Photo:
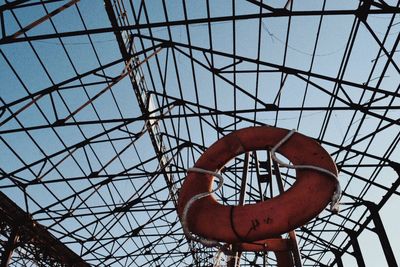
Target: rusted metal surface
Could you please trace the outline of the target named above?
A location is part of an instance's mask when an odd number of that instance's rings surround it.
[[[10,261],[14,250],[17,250],[21,245],[23,249],[33,250],[33,258],[40,264],[47,266],[63,266],[86,267],[91,266],[83,260],[83,259],[54,236],[42,225],[31,218],[32,217],[19,207],[4,194],[0,191],[0,223],[7,226],[10,232],[8,244],[2,255],[2,266],[6,266],[5,264]]]

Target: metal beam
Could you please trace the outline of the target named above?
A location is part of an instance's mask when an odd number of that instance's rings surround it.
[[[59,33],[22,37],[14,39],[9,37],[4,38],[0,40],[0,45],[5,44],[38,40],[76,36],[91,34],[98,34],[119,31],[117,32],[145,29],[165,27],[202,24],[220,22],[225,22],[235,20],[243,20],[278,17],[313,16],[330,16],[334,15],[351,16],[357,16],[360,10],[328,10],[322,11],[318,10],[312,11],[289,11],[285,9],[277,9],[273,12],[249,14],[241,15],[204,18],[180,20],[165,22],[159,22],[142,24],[122,25],[117,28],[113,27],[109,27],[74,31]],[[389,6],[384,9],[377,9],[369,10],[368,14],[392,14],[395,12],[400,12],[399,8]]]
[[[398,176],[397,180],[392,184],[392,186],[382,198],[382,199],[377,205],[378,212],[381,209],[398,188],[400,185],[400,165],[399,163],[390,161],[389,164],[396,172]],[[356,231],[356,236],[360,235],[361,233],[368,225],[372,220],[372,216],[369,216],[359,228],[357,232]],[[352,245],[352,240],[349,241],[343,248],[342,252],[339,252],[342,256],[346,250]],[[337,263],[336,257],[333,262],[329,265],[333,267],[335,263]]]
[[[375,233],[377,234],[382,246],[383,251],[385,255],[388,265],[388,266],[393,267],[398,267],[394,254],[384,227],[383,223],[379,214],[379,210],[377,204],[374,203],[369,201],[364,201],[364,203],[363,203],[368,209],[370,211],[375,228]]]
[[[339,251],[335,249],[331,249],[331,250],[335,257],[336,263],[337,261],[337,266],[340,267],[344,267],[343,262],[341,258],[341,255]]]
[[[249,159],[250,154],[251,153],[247,152],[245,153],[244,164],[242,174],[241,184],[239,197],[239,201],[238,205],[243,207],[244,203],[246,190],[248,177]],[[241,251],[237,251],[233,246],[233,251],[232,251],[234,256],[230,258],[230,259],[227,263],[227,267],[234,267],[239,266],[240,263]]]
[[[0,190],[0,221],[8,226],[11,230],[11,232],[5,251],[2,256],[2,264],[8,262],[16,243],[16,239],[24,240],[24,245],[29,244],[35,247],[34,253],[39,253],[37,256],[44,260],[48,259],[52,262],[56,262],[66,266],[89,267],[90,265],[74,252],[62,243],[55,237],[43,226],[31,218],[31,216],[24,211],[3,193]],[[25,248],[26,250],[30,248]]]
[[[288,74],[294,75],[299,78],[307,79],[303,77],[310,77],[344,85],[360,89],[367,90],[372,92],[381,93],[388,96],[400,97],[400,94],[395,92],[387,91],[383,89],[371,86],[350,81],[313,72],[312,71],[289,67],[273,63],[238,55],[233,56],[232,54],[223,51],[213,50],[206,48],[198,46],[190,45],[184,43],[168,40],[161,38],[150,37],[145,35],[138,34],[134,36],[136,37],[151,40],[168,44],[172,47],[177,50],[182,54],[190,58],[201,66],[218,75],[218,70],[212,69],[211,67],[207,66],[197,59],[192,57],[180,48],[186,48],[200,51],[200,52],[212,54],[243,61],[243,62],[256,64],[270,68]],[[360,109],[361,112],[365,108],[364,106],[351,103],[351,107],[354,109]],[[319,85],[313,82],[313,86],[317,86]],[[224,78],[224,76],[219,76],[220,78]]]
[[[293,230],[289,232],[289,236],[292,242],[292,253],[294,261],[296,267],[300,267],[304,266],[302,264],[300,251],[298,246],[296,233],[295,230]],[[280,194],[284,193],[283,179],[282,178],[281,173],[279,169],[279,165],[276,161],[272,160],[271,152],[269,151],[267,152],[271,155],[269,157],[272,161],[272,162],[274,169],[275,175],[277,182],[278,187]],[[272,184],[271,182],[271,186],[272,188]]]
[[[0,267],[7,267],[12,257],[13,252],[19,239],[18,229],[17,228],[13,228],[11,232],[7,242],[5,245],[3,253],[1,257]]]
[[[16,32],[10,36],[6,36],[2,39],[9,39],[7,38],[14,39],[14,41],[17,37],[25,33],[31,29],[42,23],[47,20],[61,12],[66,9],[70,7],[79,1],[80,0],[72,0],[58,8],[44,16],[31,23],[20,30]]]
[[[349,229],[345,229],[345,231],[348,235],[350,238],[350,244],[352,245],[353,251],[352,255],[354,256],[357,262],[357,266],[360,267],[364,267],[366,266],[365,263],[357,237],[359,235],[354,231]]]

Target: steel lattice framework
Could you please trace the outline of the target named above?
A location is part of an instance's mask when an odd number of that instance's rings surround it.
[[[176,210],[178,193],[187,171],[207,147],[233,130],[255,125],[266,125],[297,130],[317,140],[331,155],[337,164],[343,190],[340,213],[334,214],[328,210],[296,231],[302,266],[398,266],[400,246],[393,208],[400,204],[400,91],[400,1],[366,0],[341,1],[325,0],[315,1],[297,0],[197,1],[161,0],[157,1],[109,0],[102,1],[16,0],[0,2],[0,88],[1,92],[0,129],[1,170],[0,177],[0,238],[1,266],[211,266],[217,250],[203,247],[185,238]],[[269,151],[257,151],[232,160],[222,171],[226,182],[217,197],[221,203],[233,205],[256,202],[278,195],[280,178],[287,189],[294,181],[295,173],[271,162]],[[274,254],[248,252],[241,255],[241,266],[277,266]]]

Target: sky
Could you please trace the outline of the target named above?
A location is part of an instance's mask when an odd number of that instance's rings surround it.
[[[170,170],[177,170],[173,177],[178,189],[185,175],[184,170],[191,167],[204,149],[230,131],[253,125],[267,125],[296,130],[319,140],[335,161],[344,165],[339,177],[346,193],[377,203],[396,180],[399,176],[385,163],[381,163],[379,158],[398,162],[400,151],[396,146],[399,138],[399,53],[394,52],[392,62],[380,50],[379,41],[388,52],[398,51],[399,14],[369,14],[366,23],[360,23],[353,15],[333,16],[293,16],[289,21],[287,17],[270,17],[233,21],[225,20],[210,23],[196,23],[169,27],[157,26],[159,22],[203,19],[208,16],[207,1],[165,1],[165,11],[162,1],[146,1],[146,13],[137,0],[131,5],[124,0],[127,18],[132,24],[136,17],[139,24],[153,23],[153,27],[133,31],[135,48],[138,53],[171,38],[175,47],[162,48],[157,55],[148,59],[152,51],[137,55],[139,61],[146,61],[135,76],[151,94],[156,115],[167,114],[172,115],[157,122],[165,154],[173,163]],[[122,59],[113,32],[107,33],[44,39],[30,42],[0,43],[0,72],[2,105],[9,105],[0,118],[3,123],[0,127],[1,171],[0,190],[41,223],[49,227],[50,231],[85,259],[94,264],[121,266],[125,264],[144,265],[159,261],[162,265],[175,264],[175,259],[157,259],[155,254],[144,255],[146,245],[154,243],[151,249],[155,251],[169,250],[184,254],[188,249],[187,245],[176,245],[180,237],[169,235],[161,241],[156,238],[174,232],[182,234],[171,197],[148,132],[141,135],[146,122],[128,76],[122,79],[84,108],[79,108],[103,90],[124,72],[124,63],[120,61],[91,74],[84,73]],[[28,31],[26,36],[30,36],[111,27],[102,1],[84,0]],[[41,4],[3,12],[6,36],[61,6],[57,1],[46,5],[47,12]],[[260,7],[249,1],[209,1],[210,17],[231,16],[234,7],[236,17],[260,13]],[[385,258],[376,235],[366,229],[359,238],[366,266],[383,266]],[[395,225],[397,214],[393,212],[400,203],[398,192],[380,211],[393,251],[400,251],[399,228]],[[355,225],[344,217],[365,220],[364,207],[344,209],[342,216],[333,216],[325,210],[320,216],[350,229]],[[359,1],[325,1],[325,10],[354,10],[359,5]],[[304,1],[292,1],[292,11],[321,10],[324,1]],[[235,200],[235,189],[238,173],[226,173],[229,178],[224,193],[231,205]],[[347,235],[341,232],[336,236],[337,227],[326,225],[335,232],[326,231],[323,237],[341,247]],[[125,214],[112,215],[112,210],[133,202],[133,207]],[[31,94],[40,96],[37,102],[20,112],[31,100],[19,100]],[[345,266],[355,266],[355,258],[346,253],[343,259]],[[127,262],[107,260],[106,254],[121,255]],[[332,144],[347,146],[364,154],[340,150]],[[274,7],[282,7],[286,1],[263,1]],[[326,252],[319,260],[327,264],[334,257]],[[288,109],[277,112],[266,108],[267,104]],[[138,229],[144,234],[133,238],[126,235]],[[28,184],[25,191],[18,187],[16,180]],[[356,176],[370,180],[378,184],[370,186]],[[343,81],[340,88],[331,80],[337,77]],[[186,266],[193,259],[186,257],[180,264]],[[100,236],[102,241],[92,242],[90,236]],[[352,199],[343,196],[342,203],[353,203]],[[352,35],[352,25],[358,25],[356,35]],[[220,115],[206,115],[216,111],[227,111]],[[66,117],[66,124],[53,125]],[[364,85],[380,90],[362,90]],[[332,113],[319,107],[333,107]],[[396,1],[386,1],[389,5],[398,6]],[[366,110],[349,104],[365,105]],[[181,105],[175,103],[176,98],[185,102]],[[284,68],[296,70],[285,74]],[[87,240],[83,246],[78,239]],[[240,118],[230,115],[239,112]],[[73,236],[66,235],[70,231],[75,231]],[[57,88],[50,93],[43,90]],[[191,146],[179,148],[183,143]],[[124,236],[110,243],[117,236]],[[300,111],[301,106],[310,108]],[[221,70],[215,73],[212,68]]]

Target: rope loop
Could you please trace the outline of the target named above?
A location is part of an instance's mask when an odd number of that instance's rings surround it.
[[[218,179],[218,185],[215,189],[210,192],[206,192],[198,194],[194,196],[189,200],[184,208],[182,215],[182,227],[185,235],[191,240],[198,242],[207,247],[216,247],[220,251],[227,255],[231,254],[231,251],[226,244],[223,244],[215,240],[209,239],[193,234],[189,229],[186,221],[188,212],[193,203],[198,200],[211,195],[221,189],[224,182],[222,175],[215,172],[199,168],[192,167],[186,170],[188,171],[197,172],[205,174],[210,174]]]
[[[291,137],[296,131],[297,130],[293,129],[282,139],[271,149],[271,153],[272,159],[276,162],[281,166],[292,169],[310,169],[318,171],[328,175],[328,176],[333,178],[335,179],[337,183],[336,188],[333,194],[331,199],[330,208],[333,213],[338,213],[339,211],[339,202],[341,195],[341,188],[339,180],[336,174],[333,173],[326,169],[319,167],[311,165],[295,165],[287,164],[278,159],[275,153],[277,149],[282,146],[285,142],[291,138]]]

